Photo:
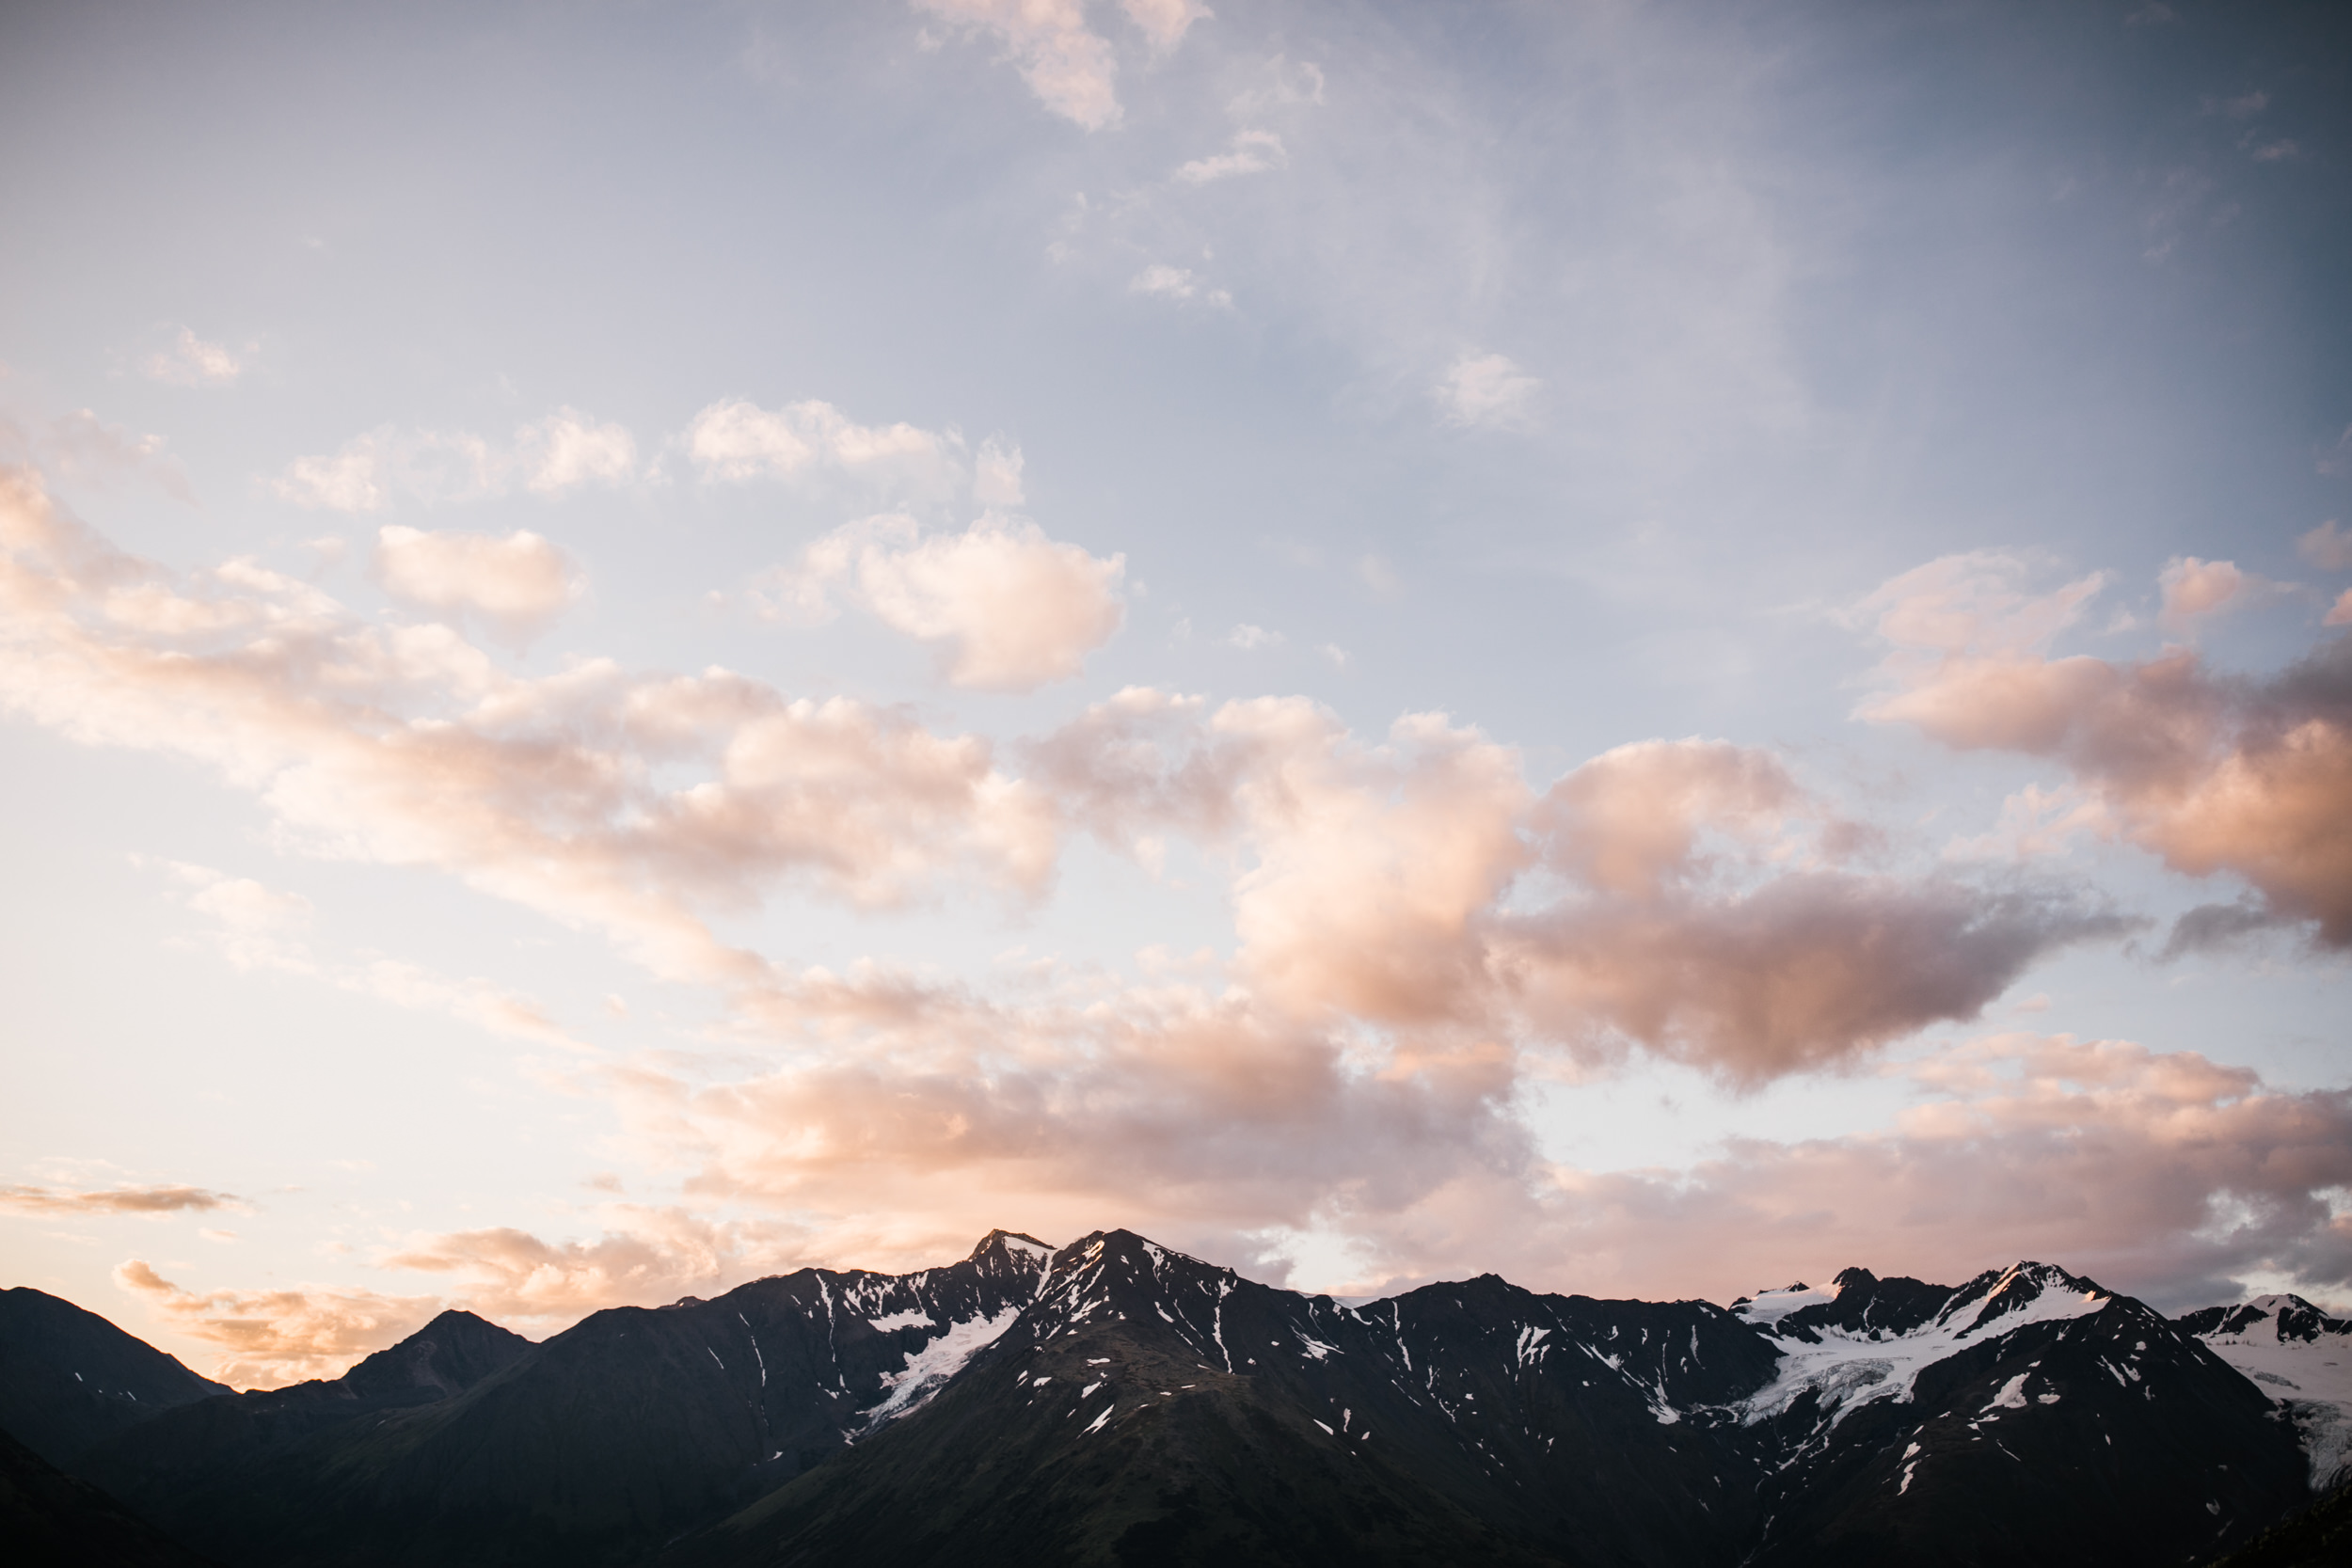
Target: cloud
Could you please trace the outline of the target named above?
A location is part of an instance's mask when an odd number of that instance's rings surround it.
[[[1454,361],[1434,390],[1447,422],[1462,426],[1510,427],[1525,422],[1528,402],[1544,384],[1502,354],[1474,355],[1466,353]]]
[[[1250,652],[1281,645],[1285,640],[1281,634],[1249,624],[1241,624],[1235,626],[1224,640],[1227,645],[1240,651]]]
[[[1872,1049],[1940,1022],[1974,1021],[2037,960],[2064,944],[2122,935],[2132,925],[2061,891],[2036,889],[2002,894],[1962,883],[1919,883],[1832,872],[1780,877],[1751,893],[1708,897],[1681,893],[1641,902],[1598,901],[1514,922],[1504,955],[1525,989],[1530,1013],[1555,1027],[1583,1057],[1607,1056],[1613,1035],[1750,1086],[1786,1074],[1853,1063]]]
[[[830,616],[834,594],[844,592],[887,626],[939,649],[943,675],[955,687],[1022,692],[1083,673],[1085,657],[1106,643],[1123,622],[1123,556],[1097,559],[1079,546],[1051,540],[1033,523],[991,512],[960,535],[922,534],[910,517],[884,516],[848,526],[809,546],[797,568],[768,578],[755,601],[772,618],[813,624]]]
[[[986,508],[1019,506],[1025,499],[1023,484],[1024,457],[1019,448],[1006,448],[994,441],[983,442],[976,461],[974,487],[976,499]]]
[[[568,925],[602,930],[659,974],[719,984],[769,984],[765,961],[720,943],[699,911],[739,909],[783,882],[865,906],[901,902],[953,874],[1016,890],[1039,888],[1054,862],[1051,817],[1028,789],[994,770],[984,740],[932,734],[903,715],[849,699],[795,700],[727,671],[631,676],[607,661],[585,660],[536,680],[508,675],[449,626],[366,624],[310,588],[246,563],[183,580],[118,551],[59,512],[30,470],[0,467],[0,705],[85,742],[165,751],[205,763],[262,798],[295,847],[376,863],[432,866]],[[988,675],[1036,651],[1011,633],[965,653]]]
[[[1532,1080],[1646,1051],[1735,1084],[1857,1063],[1904,1033],[1970,1017],[2046,951],[2116,928],[2103,912],[2042,881],[1863,876],[1847,863],[1867,840],[1767,752],[1698,738],[1623,747],[1532,788],[1519,752],[1438,714],[1408,715],[1370,739],[1301,697],[1224,703],[1132,688],[1000,759],[989,742],[850,699],[798,699],[728,671],[638,674],[586,657],[538,678],[506,673],[450,626],[363,622],[321,594],[248,562],[181,577],[120,553],[70,519],[21,468],[0,474],[0,704],[79,740],[165,751],[200,762],[262,800],[287,847],[364,862],[427,867],[608,939],[652,974],[715,991],[723,1033],[760,1045],[762,1066],[738,1076],[583,1054],[548,1069],[612,1103],[644,1166],[684,1170],[690,1205],[786,1216],[829,1245],[935,1246],[951,1222],[1085,1228],[1124,1212],[1249,1256],[1249,1234],[1347,1213],[1430,1217],[1463,1195],[1534,1179],[1520,1097]],[[720,941],[712,927],[786,893],[875,908],[969,889],[1034,897],[1076,833],[1153,864],[1180,839],[1230,879],[1232,954],[1131,980],[1047,961],[1010,983],[960,980],[869,958],[799,970]],[[803,562],[823,587],[929,638],[964,678],[1038,674],[1107,636],[1118,567],[997,517],[931,537],[899,518],[838,532]],[[737,1256],[681,1231],[670,1264],[485,1232],[465,1243],[404,1245],[399,1257],[547,1309]],[[229,879],[186,881],[229,933],[270,941],[328,980],[456,1011],[462,989],[390,966],[331,965],[300,946],[300,906]],[[1002,604],[1044,622],[1056,593],[1089,611],[1042,642],[995,630]],[[800,1234],[770,1227],[734,1238],[742,1259]]]
[[[2220,611],[2240,597],[2248,580],[2244,575],[2230,562],[2206,562],[2194,557],[2175,558],[2168,563],[2158,578],[2162,594],[2162,615],[2167,625],[2180,626],[2197,618]]]
[[[162,436],[136,436],[125,427],[106,424],[92,410],[85,409],[43,421],[27,430],[0,419],[0,459],[31,457],[70,480],[103,487],[126,480],[152,483],[173,498],[192,505],[199,504],[183,466],[167,451]]]
[[[505,496],[517,488],[549,499],[590,484],[617,488],[637,475],[636,440],[627,429],[566,406],[517,428],[509,443],[500,447],[472,433],[404,432],[389,424],[351,438],[333,453],[297,457],[265,486],[281,499],[296,506],[358,514],[382,511],[403,497],[429,506],[475,502]]]
[[[348,441],[333,454],[295,458],[269,486],[280,499],[303,507],[355,513],[380,511],[390,501],[388,470],[398,435],[389,426]]]
[[[1184,301],[1198,298],[1211,307],[1223,308],[1232,306],[1232,295],[1226,290],[1206,288],[1206,281],[1189,270],[1162,263],[1155,263],[1140,271],[1129,282],[1130,293]]]
[[[225,345],[201,340],[190,327],[181,326],[170,348],[151,355],[140,366],[147,378],[167,384],[191,387],[233,385],[246,367],[246,362]]]
[[[450,531],[429,532],[393,524],[379,530],[373,572],[389,594],[408,603],[446,613],[479,615],[510,641],[524,642],[544,631],[578,598],[584,585],[577,567],[561,550],[533,531],[518,531],[504,537]]]
[[[80,1190],[23,1185],[0,1186],[0,1207],[35,1214],[152,1214],[245,1209],[245,1201],[234,1195],[184,1185],[139,1185],[124,1183],[111,1188]]]
[[[1599,1063],[1636,1046],[1740,1084],[1838,1065],[1932,1023],[1973,1019],[2037,959],[2066,943],[2119,936],[2128,925],[2060,885],[1859,876],[1839,865],[1872,837],[1814,799],[1767,752],[1703,740],[1639,743],[1582,765],[1538,796],[1521,780],[1517,753],[1431,715],[1400,720],[1382,747],[1361,747],[1321,710],[1298,699],[1230,704],[1211,715],[1160,693],[1132,689],[1030,750],[1030,772],[1078,825],[1118,847],[1163,830],[1248,845],[1256,861],[1234,880],[1235,965],[1257,996],[1299,1019],[1474,1031],[1521,1049]]]
[[[2186,629],[2201,620],[2270,602],[2292,588],[2240,570],[2231,562],[2207,562],[2195,557],[2179,557],[2168,562],[2158,577],[2161,594],[2160,622],[2169,629]]]
[[[306,937],[315,911],[308,898],[182,861],[161,863],[178,883],[196,890],[184,896],[187,908],[216,922],[213,938],[222,957],[235,969],[295,974],[398,1006],[450,1015],[494,1034],[581,1050],[538,1005],[482,980],[452,981],[395,959],[377,958],[362,963],[339,963],[317,957]]]
[[[2352,531],[2344,531],[2336,520],[2329,519],[2302,535],[2297,539],[2297,551],[2303,560],[2317,569],[2329,572],[2352,571]]]
[[[364,1354],[388,1347],[420,1328],[439,1310],[441,1303],[431,1297],[391,1297],[362,1290],[300,1286],[270,1290],[190,1291],[162,1277],[149,1262],[134,1259],[118,1265],[113,1275],[119,1288],[141,1299],[170,1329],[221,1348],[211,1375],[233,1386],[273,1387],[308,1378],[337,1376]]]
[[[858,425],[827,402],[812,400],[797,402],[771,412],[741,399],[709,404],[695,416],[684,436],[688,451],[705,483],[741,483],[762,478],[789,480],[821,468],[858,469],[912,463],[920,465],[938,460],[946,444],[940,436],[903,422],[883,426]]]
[[[2167,1310],[2236,1298],[2248,1277],[2288,1278],[2323,1296],[2352,1284],[2352,1226],[2328,1197],[2352,1176],[2352,1093],[2270,1089],[2250,1070],[2122,1041],[2080,1041],[2066,1036],[2006,1035],[1968,1042],[1916,1063],[1913,1081],[1930,1095],[1883,1130],[1796,1143],[1738,1137],[1688,1169],[1600,1172],[1554,1166],[1533,1200],[1502,1193],[1501,1212],[1438,1248],[1420,1247],[1409,1225],[1393,1225],[1396,1272],[1441,1273],[1523,1259],[1530,1273],[1600,1294],[1627,1289],[1726,1298],[1791,1277],[1817,1278],[1848,1264],[1947,1282],[2022,1257],[2058,1259],[2114,1289],[2154,1294]]]
[[[2010,557],[1950,557],[1896,578],[1865,600],[1893,649],[1881,670],[1886,688],[1860,706],[1863,718],[1911,724],[1953,749],[2008,751],[2055,758],[2112,815],[2122,834],[2191,878],[2233,873],[2253,885],[2282,916],[2315,922],[2320,941],[2334,947],[2352,945],[2352,844],[2339,829],[2352,803],[2352,641],[2339,635],[2281,673],[2258,681],[2213,675],[2193,650],[2170,649],[2147,661],[2122,665],[2085,656],[2050,657],[2047,642],[2074,619],[2102,579],[2087,578],[2045,595],[2025,592],[2026,563]]]
[[[691,1292],[715,1293],[746,1277],[785,1271],[801,1263],[789,1244],[801,1232],[771,1223],[716,1222],[683,1209],[614,1204],[599,1210],[603,1232],[594,1241],[550,1242],[512,1227],[410,1236],[375,1259],[378,1266],[450,1276],[452,1291],[471,1310],[499,1320],[563,1327],[590,1311],[624,1305],[658,1306]]]
[[[636,473],[636,445],[630,432],[617,423],[599,423],[572,408],[564,407],[517,431],[513,460],[524,487],[537,495],[553,496],[589,483],[615,486],[627,483]]]
[[[1025,84],[1048,110],[1091,132],[1115,124],[1122,118],[1115,88],[1116,62],[1111,43],[1086,25],[1084,0],[914,0],[919,8],[969,32],[992,37],[1017,67]],[[1172,47],[1191,22],[1190,13],[1172,21],[1169,13],[1192,10],[1178,0],[1131,0],[1127,9],[1161,47]]]
[[[2336,601],[2323,619],[2323,625],[2329,626],[2352,626],[2352,589],[2347,589]]]
[[[1246,129],[1234,135],[1228,151],[1181,165],[1173,177],[1181,182],[1198,185],[1235,177],[1269,171],[1286,165],[1288,156],[1279,136],[1268,132]]]
[[[1260,84],[1244,90],[1229,103],[1228,111],[1237,119],[1249,119],[1280,110],[1305,106],[1321,107],[1325,102],[1325,74],[1318,64],[1303,61],[1293,64],[1284,54],[1279,54],[1262,67]]]
[[[1155,51],[1171,51],[1179,44],[1194,23],[1213,17],[1215,13],[1200,0],[1120,0],[1121,8],[1132,24],[1143,32]]]

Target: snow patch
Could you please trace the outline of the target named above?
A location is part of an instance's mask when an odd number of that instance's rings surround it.
[[[995,1340],[1011,1326],[1022,1311],[1019,1306],[1007,1306],[991,1317],[978,1317],[950,1324],[945,1332],[909,1358],[903,1370],[882,1377],[887,1397],[868,1413],[865,1424],[868,1430],[901,1417],[925,1403],[977,1353]]]

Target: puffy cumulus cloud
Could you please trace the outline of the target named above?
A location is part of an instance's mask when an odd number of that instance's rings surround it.
[[[1230,1249],[1245,1231],[1305,1222],[1336,1200],[1394,1211],[1472,1164],[1516,1169],[1527,1156],[1527,1136],[1509,1112],[1512,1062],[1489,1042],[1425,1040],[1376,1069],[1332,1032],[1302,1026],[1215,984],[1170,981],[1092,995],[1079,989],[1020,1007],[951,997],[870,1030],[860,1052],[819,1051],[740,1082],[695,1084],[644,1067],[614,1086],[636,1135],[691,1168],[690,1200],[762,1208],[807,1226],[812,1255],[920,1262],[998,1224],[1065,1237],[1105,1223],[1131,1223],[1171,1238],[1216,1236]]]
[[[1531,400],[1544,384],[1507,356],[1498,353],[1480,355],[1466,353],[1456,359],[1433,389],[1446,423],[1468,427],[1511,428],[1526,423]]]
[[[2352,571],[2352,531],[2344,531],[2336,520],[2330,519],[2300,536],[2297,542],[2297,550],[2302,559],[2317,569],[2329,572]]]
[[[2347,589],[2335,602],[2324,618],[2323,624],[2329,626],[2352,626],[2352,589]]]
[[[1553,863],[1578,879],[1606,893],[1652,895],[1692,869],[1702,833],[1711,830],[1753,840],[1774,833],[1791,817],[1810,813],[1808,797],[1775,757],[1752,749],[1692,739],[1679,742],[1649,741],[1620,747],[1576,768],[1549,790],[1539,814],[1549,839]]]
[[[1872,845],[1872,834],[1824,807],[1768,752],[1697,739],[1642,743],[1612,751],[1562,777],[1529,814],[1543,866],[1565,881],[1564,895],[1499,911],[1489,937],[1492,968],[1533,1026],[1580,1057],[1607,1056],[1629,1041],[1743,1084],[1851,1061],[1872,1048],[1939,1022],[1972,1019],[2052,947],[2118,932],[2122,924],[2067,892],[2043,886],[1991,887],[1952,879],[1856,875],[1843,863]]]
[[[1951,748],[2010,751],[2059,760],[2111,816],[2119,832],[2189,877],[2233,874],[2254,886],[2281,917],[2315,923],[2320,941],[2336,947],[2352,945],[2352,841],[2340,829],[2352,801],[2352,641],[2339,635],[2287,670],[2261,680],[2214,674],[2192,650],[2175,648],[2134,664],[2048,654],[2048,642],[2077,616],[2102,579],[2089,577],[2045,595],[2026,592],[2027,562],[2003,556],[1949,557],[1891,581],[1865,602],[1880,611],[1878,631],[1895,646],[1883,668],[1888,687],[1861,706],[1865,718],[1910,723]]]
[[[769,411],[744,400],[723,400],[706,406],[691,420],[682,440],[702,480],[713,483],[741,483],[763,478],[790,480],[822,469],[860,470],[899,467],[928,467],[937,464],[951,442],[947,438],[903,422],[883,426],[859,425],[828,403],[809,399]],[[1018,476],[1017,455],[1010,466]]]
[[[1620,749],[1574,769],[1539,796],[1526,788],[1516,753],[1432,715],[1402,720],[1382,747],[1361,746],[1326,712],[1299,700],[1228,704],[1214,714],[1160,693],[1130,689],[1031,749],[1030,770],[1081,829],[1132,848],[1162,830],[1236,844],[1253,856],[1233,881],[1236,971],[1262,999],[1303,1016],[1475,1033],[1510,1046],[1601,1061],[1635,1045],[1742,1084],[1852,1061],[1880,1045],[1936,1022],[1971,1019],[2049,950],[2129,928],[2103,909],[2063,887],[1859,875],[1848,864],[1872,839],[1804,789],[1771,754],[1714,741],[1650,742]]]
[[[636,440],[628,429],[565,406],[517,429],[503,446],[469,433],[405,431],[388,424],[354,437],[331,453],[298,457],[264,484],[271,493],[295,506],[358,514],[383,511],[402,497],[429,506],[488,500],[520,490],[550,498],[588,485],[616,487],[633,481],[638,471]]]
[[[169,347],[152,354],[140,363],[141,372],[149,378],[166,384],[191,387],[224,387],[233,385],[246,367],[246,359],[226,345],[202,340],[190,328],[182,325]]]
[[[22,1212],[47,1215],[139,1214],[145,1215],[246,1209],[245,1201],[232,1195],[183,1184],[145,1185],[124,1183],[104,1189],[74,1189],[17,1184],[0,1187],[0,1207]]]
[[[1091,132],[1118,123],[1122,115],[1116,92],[1117,55],[1110,40],[1089,27],[1085,0],[915,0],[918,8],[968,33],[991,37],[1017,67],[1025,84],[1048,110]],[[1197,0],[1121,0],[1121,8],[1157,55],[1174,50],[1195,22],[1214,14]]]
[[[580,594],[584,584],[575,564],[551,543],[531,531],[518,531],[504,537],[452,531],[426,531],[392,524],[380,530],[373,564],[375,578],[389,594],[409,603],[447,613],[478,615],[511,641],[523,641],[545,630]]]
[[[1625,1039],[1744,1084],[1854,1061],[1871,1049],[1939,1022],[1975,1019],[2039,958],[2063,944],[2121,935],[2133,926],[2070,893],[2045,888],[2002,893],[1962,882],[1917,882],[1823,871],[1779,876],[1750,891],[1711,894],[1677,889],[1655,899],[1581,901],[1515,919],[1499,934],[1500,958],[1521,991],[1526,1011],[1584,1057],[1611,1054]]]
[[[1178,167],[1173,178],[1184,183],[1200,185],[1230,178],[1265,172],[1285,166],[1288,154],[1279,135],[1269,132],[1245,129],[1235,135],[1226,151],[1188,162]]]
[[[343,858],[434,867],[571,925],[602,930],[664,976],[733,985],[771,984],[769,966],[712,936],[704,911],[748,907],[763,891],[789,881],[862,905],[892,904],[961,876],[1021,891],[1040,888],[1054,863],[1052,818],[1031,791],[994,769],[986,741],[931,734],[906,716],[847,699],[794,700],[732,673],[631,676],[606,661],[584,661],[536,680],[510,676],[449,626],[369,625],[310,588],[245,562],[183,580],[117,551],[58,511],[33,471],[0,468],[0,705],[87,742],[167,751],[203,762],[261,795],[297,843]]]
[[[2163,618],[2168,626],[2185,626],[2196,619],[2218,612],[2241,599],[2249,583],[2248,577],[2231,562],[2209,562],[2194,557],[2181,557],[2169,562],[2159,577]]]
[[[2161,598],[2159,620],[2168,629],[2187,630],[2201,621],[2272,602],[2296,589],[2241,570],[2232,562],[2208,562],[2196,557],[2180,557],[2169,562],[2158,577]]]
[[[891,515],[846,526],[809,546],[797,567],[770,575],[755,590],[754,604],[770,618],[812,625],[832,616],[834,594],[846,594],[890,628],[937,648],[944,676],[954,686],[983,690],[1025,691],[1082,673],[1086,657],[1107,642],[1123,622],[1123,556],[1095,558],[1077,546],[1051,540],[1033,523],[991,512],[960,534],[923,534],[912,517]]]
[[[114,1269],[118,1287],[144,1302],[154,1315],[173,1330],[220,1348],[210,1374],[218,1381],[244,1387],[274,1387],[309,1378],[337,1376],[364,1355],[388,1347],[420,1328],[438,1311],[442,1303],[432,1297],[392,1297],[362,1290],[301,1286],[260,1291],[187,1291],[165,1278],[147,1261],[130,1259]]]

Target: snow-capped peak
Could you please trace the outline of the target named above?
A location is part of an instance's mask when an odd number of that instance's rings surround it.
[[[1818,1288],[1800,1282],[1780,1289],[1760,1291],[1754,1298],[1734,1305],[1732,1312],[1756,1326],[1770,1328],[1788,1314],[1809,1307],[1825,1305],[1835,1302],[1839,1292],[1837,1284]]]

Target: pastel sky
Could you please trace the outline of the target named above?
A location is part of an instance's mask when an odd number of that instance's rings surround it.
[[[1336,4],[1177,0],[183,6],[97,1],[0,11],[0,1273],[84,1304],[241,1386],[330,1373],[456,1304],[540,1337],[606,1305],[659,1303],[808,1263],[904,1269],[955,1258],[995,1225],[1058,1241],[1120,1225],[1277,1282],[1357,1295],[1490,1270],[1542,1290],[1717,1300],[1857,1264],[1947,1281],[2030,1256],[2177,1309],[2277,1287],[2352,1302],[2352,16],[2321,4]]]

